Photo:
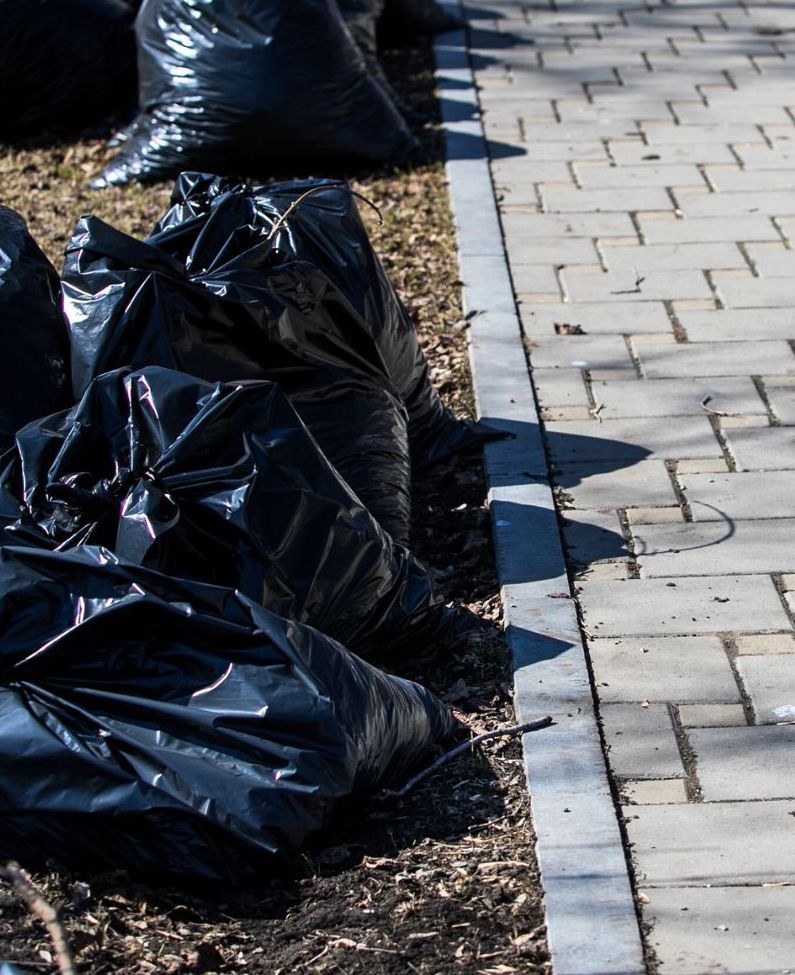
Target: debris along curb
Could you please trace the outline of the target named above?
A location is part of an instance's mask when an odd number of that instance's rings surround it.
[[[518,722],[540,712],[552,715],[556,723],[540,736],[524,737],[524,753],[543,886],[549,945],[555,975],[631,975],[647,971],[617,815],[609,787],[583,646],[566,570],[540,430],[504,248],[474,81],[469,64],[464,30],[441,35],[435,47],[437,81],[447,150],[447,177],[457,235],[459,264],[477,408],[484,421],[515,434],[515,438],[485,446],[490,502],[508,640],[513,655],[515,702]],[[460,15],[460,4],[446,0],[445,8]]]

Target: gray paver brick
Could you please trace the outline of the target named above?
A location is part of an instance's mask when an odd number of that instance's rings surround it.
[[[685,163],[700,164],[736,163],[736,158],[728,145],[719,143],[699,144],[685,144],[669,146],[650,146],[637,140],[612,140],[610,144],[611,154],[618,164],[624,166],[632,166],[637,164],[650,165],[680,165]],[[770,154],[770,149],[766,145],[759,147],[753,146],[746,149],[764,148]]]
[[[623,783],[621,790],[623,801],[635,804],[658,804],[683,803],[687,802],[685,782],[680,779],[658,779],[656,780],[628,780]]]
[[[705,458],[723,456],[708,420],[706,416],[702,417],[679,417],[675,424],[661,424],[657,418],[630,418],[618,420],[590,421],[554,421],[546,425],[552,459],[557,463],[570,463],[615,460],[625,464],[651,457],[672,458],[696,457]]]
[[[795,876],[795,845],[793,841],[792,802],[703,803],[624,809],[628,816],[627,828],[639,881],[643,886],[737,885],[788,882]]]
[[[795,431],[789,427],[769,427],[754,429],[732,429],[725,432],[729,448],[736,461],[739,470],[795,470]]]
[[[653,925],[648,939],[655,952],[662,973],[669,975],[704,975],[709,972],[724,975],[780,975],[793,970],[793,943],[795,939],[795,888],[729,887],[697,888],[643,889],[650,902],[643,907],[643,917]]]
[[[795,799],[795,725],[766,726],[740,728],[692,729],[688,732],[689,741],[696,755],[697,775],[706,802],[786,798]]]
[[[735,310],[737,309],[697,309],[675,308],[680,323],[685,330],[691,342],[714,341],[746,341],[752,338],[767,340],[782,340],[795,338],[795,324],[791,307],[775,307],[771,308]]]
[[[770,576],[740,576],[712,576],[689,578],[681,585],[672,586],[664,579],[630,579],[623,581],[599,580],[582,582],[578,587],[586,626],[596,638],[629,635],[692,635],[723,632],[760,633],[767,631],[789,631],[791,626]]]
[[[679,716],[683,727],[729,727],[746,726],[748,722],[744,706],[740,704],[721,704],[709,703],[707,704],[684,704],[679,707]]]
[[[745,277],[736,272],[728,272],[714,271],[713,281],[724,305],[729,308],[758,308],[787,306],[795,302],[795,281],[788,277],[775,277],[755,278],[749,275]]]
[[[638,778],[685,778],[685,773],[667,705],[651,704],[644,706],[637,702],[632,704],[616,703],[607,703],[600,709],[609,762],[614,773],[621,777]]]
[[[699,102],[673,102],[672,110],[681,123],[689,125],[702,123],[711,124],[722,121],[726,117],[730,117],[734,123],[746,122],[754,125],[761,124],[791,124],[791,119],[781,105],[748,104],[740,103],[730,107],[714,98],[708,107]]]
[[[728,474],[684,474],[680,476],[680,484],[689,503],[694,520],[698,522],[761,518],[795,518],[795,493],[792,473],[778,471],[761,472],[735,472]]]
[[[729,574],[743,572],[756,574],[795,571],[795,519],[778,519],[774,522],[767,520],[738,521],[728,524],[724,521],[677,524],[640,525],[634,530],[635,552],[643,575],[650,578],[656,577],[693,576],[711,574]]]
[[[615,335],[569,336],[535,341],[529,350],[533,369],[558,367],[595,368],[633,368],[633,363],[629,350],[622,336]]]
[[[599,512],[588,511],[586,512],[568,512],[562,522],[563,537],[567,556],[572,564],[579,567],[601,562],[626,561],[628,557],[628,550],[621,531],[621,525],[616,511]]]
[[[618,166],[596,165],[592,163],[573,164],[580,183],[585,189],[637,187],[669,187],[691,185],[704,186],[704,180],[696,166],[692,164],[664,165],[655,165],[648,162],[643,165],[633,166]]]
[[[522,155],[505,158],[493,158],[491,165],[496,183],[510,179],[517,174],[524,174],[533,163],[591,159],[596,160],[607,160],[608,156],[604,144],[591,132],[592,138],[585,140],[554,142],[545,141],[522,144]]]
[[[715,143],[730,145],[737,143],[765,143],[764,136],[755,125],[748,123],[733,124],[725,122],[718,122],[714,124],[680,125],[652,122],[642,124],[641,128],[645,135],[650,146],[683,144]],[[654,64],[655,59],[652,55],[650,59]]]
[[[789,387],[768,389],[768,395],[774,412],[782,424],[787,425],[795,425],[795,388]]]
[[[784,654],[795,653],[795,634],[791,633],[755,634],[737,635],[736,640],[737,655]]]
[[[744,655],[738,658],[737,666],[753,705],[757,724],[774,724],[785,721],[795,721],[795,655],[769,655],[758,656]]]
[[[666,244],[638,246],[611,246],[606,244],[601,247],[608,270],[619,271],[635,270],[643,274],[662,270],[723,269],[748,269],[748,263],[735,243],[688,244]]]
[[[778,341],[760,342],[715,342],[688,343],[671,346],[644,346],[637,349],[643,374],[649,378],[693,376],[703,377],[772,374],[795,374],[795,356],[787,343]]]
[[[603,302],[591,303],[583,302],[548,305],[523,305],[520,310],[524,328],[531,336],[554,332],[555,324],[578,326],[587,334],[633,333],[660,333],[672,327],[663,302],[642,302],[629,302],[607,308]]]
[[[630,382],[602,381],[593,383],[593,394],[597,401],[604,404],[603,418],[624,417],[693,415],[703,417],[702,403],[706,396],[711,396],[709,406],[716,410],[766,416],[766,409],[750,376],[733,377],[689,377],[682,379],[652,379]]]
[[[707,166],[705,172],[711,184],[721,192],[756,191],[776,190],[781,189],[787,190],[792,188],[792,173],[779,169],[742,169],[738,166]]]
[[[511,264],[511,273],[515,289],[518,294],[528,293],[545,294],[553,294],[558,300],[561,296],[559,282],[554,266],[549,264],[528,264],[516,262]]]
[[[779,243],[749,243],[746,249],[759,275],[763,277],[783,277],[795,273],[795,253],[785,247],[783,241]],[[791,174],[787,173],[788,178],[792,181]]]
[[[598,189],[579,189],[575,187],[560,187],[553,184],[542,184],[540,190],[543,206],[548,213],[625,212],[673,209],[673,204],[666,190],[658,186],[650,187],[634,187]]]
[[[795,214],[795,200],[793,193],[786,191],[769,190],[760,192],[749,191],[725,192],[691,196],[683,195],[677,199],[680,207],[686,217],[713,217],[728,216],[733,217],[745,214],[763,214],[771,217]]]
[[[574,269],[563,269],[560,276],[564,291],[570,301],[603,301],[613,303],[626,301],[653,300],[712,299],[713,295],[706,277],[700,270],[658,271],[645,271],[640,282],[633,268],[601,273],[581,273]]]
[[[598,264],[599,258],[595,244],[592,240],[585,238],[571,238],[554,237],[537,239],[526,245],[513,248],[511,256],[511,267],[535,264],[551,267],[569,264]]]
[[[648,506],[668,506],[676,503],[676,496],[668,473],[662,460],[643,460],[626,467],[616,467],[615,463],[600,463],[592,461],[586,464],[565,464],[558,467],[555,482],[572,498],[574,509],[591,509]]]
[[[600,701],[637,701],[678,702],[708,701],[732,703],[741,701],[727,655],[720,641],[715,636],[683,637],[631,638],[596,639],[589,641],[589,651]]]
[[[589,408],[591,404],[587,392],[582,370],[573,368],[554,368],[552,369],[535,369],[533,373],[533,379],[540,405],[546,408],[554,406],[579,406]]]
[[[791,169],[795,160],[795,146],[788,148],[784,146],[772,147],[756,144],[758,145],[739,145],[735,147],[735,151],[745,166],[752,170],[758,170],[769,171],[777,169]]]
[[[661,219],[640,214],[637,218],[647,244],[684,242],[685,243],[741,241],[776,241],[781,239],[778,231],[770,218],[759,214],[743,214],[725,217],[688,217],[680,219]]]
[[[525,241],[545,240],[558,237],[583,237],[587,238],[610,237],[636,237],[636,231],[629,214],[616,212],[555,214],[533,214],[530,221],[527,213],[516,210],[504,209],[503,214],[503,225],[509,252],[513,252],[515,246],[525,246]],[[753,239],[780,239],[779,234],[774,231],[768,236],[762,236]]]

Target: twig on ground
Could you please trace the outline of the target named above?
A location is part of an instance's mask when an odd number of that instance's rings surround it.
[[[46,927],[52,942],[59,971],[63,975],[77,975],[72,954],[65,931],[60,921],[57,910],[47,901],[24,870],[16,862],[8,862],[0,866],[0,879],[5,880],[32,914],[36,916]]]
[[[401,787],[395,790],[385,789],[375,797],[381,800],[400,798],[407,794],[418,784],[428,777],[440,767],[470,749],[474,745],[493,738],[514,735],[519,735],[547,727],[554,722],[550,715],[534,721],[497,729],[477,735],[465,742],[461,743],[438,758],[430,765],[412,777]]]
[[[363,195],[352,189],[344,183],[326,184],[319,186],[314,186],[292,201],[288,207],[275,223],[268,234],[266,239],[271,240],[290,216],[307,198],[318,193],[332,189],[346,192],[368,204],[377,214],[381,223],[383,223],[383,217],[379,208],[373,202]]]
[[[743,413],[722,411],[711,408],[708,404],[710,403],[713,397],[711,395],[707,395],[702,399],[701,404],[702,408],[707,413],[719,417],[733,417],[742,416]]]

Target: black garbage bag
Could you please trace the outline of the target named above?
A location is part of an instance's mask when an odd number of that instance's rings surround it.
[[[377,33],[379,45],[386,48],[410,43],[419,36],[437,34],[465,27],[465,22],[460,18],[450,13],[434,0],[383,0],[378,23]]]
[[[0,206],[0,451],[11,446],[17,429],[38,416],[61,408],[71,401],[68,371],[69,342],[65,321],[59,305],[59,281],[57,273],[30,235],[22,217],[13,210]]]
[[[199,167],[221,172],[248,172],[310,161],[404,163],[418,146],[386,91],[368,72],[365,60],[345,26],[334,0],[144,0],[137,22],[140,115],[118,154],[96,182],[97,186],[174,177],[184,168]]]
[[[433,638],[451,617],[425,569],[407,551],[393,543],[330,465],[276,384],[265,382],[207,383],[171,370],[153,367],[108,373],[93,382],[76,407],[32,423],[18,433],[16,448],[5,455],[0,470],[0,515],[5,542],[67,550],[84,544],[103,545],[123,560],[177,576],[234,588],[280,615],[316,627],[363,655],[382,656],[415,649]]]
[[[476,447],[503,435],[484,424],[456,418],[442,403],[428,376],[428,365],[413,324],[373,249],[352,194],[344,184],[330,180],[301,180],[252,188],[237,180],[186,171],[176,183],[171,208],[157,225],[149,241],[192,267],[204,267],[215,256],[223,253],[225,260],[252,252],[279,226],[272,238],[271,264],[299,260],[317,268],[329,278],[355,309],[357,317],[338,317],[331,323],[337,330],[340,341],[370,353],[372,364],[394,384],[407,410],[412,460],[415,470],[437,463],[460,451]],[[361,343],[361,321],[373,339],[369,349]],[[292,204],[303,196],[303,201],[281,220]]]
[[[383,10],[385,0],[337,0],[337,4],[347,27],[353,39],[364,58],[368,72],[387,93],[404,118],[411,124],[425,121],[424,117],[409,106],[403,98],[395,89],[387,77],[380,59],[377,35],[378,20]]]
[[[0,0],[0,85],[3,95],[0,105],[0,138],[5,139],[40,133],[42,129],[64,129],[94,123],[110,113],[133,105],[135,97],[135,39],[133,27],[137,3],[126,0]]]
[[[102,549],[86,546],[67,553],[12,547],[0,548],[0,855],[38,864],[49,858],[81,870],[123,868],[134,872],[237,883],[254,880],[296,852],[343,810],[364,802],[376,790],[400,779],[455,728],[447,708],[424,687],[384,674],[315,629],[278,617],[235,592],[176,579],[120,562]]]
[[[279,383],[329,459],[378,521],[396,541],[407,545],[410,525],[410,463],[405,410],[383,370],[372,365],[379,355],[365,323],[328,276],[309,264],[296,262],[271,267],[272,246],[260,237],[257,247],[237,247],[236,237],[249,234],[238,212],[225,211],[219,218],[227,227],[207,232],[208,246],[185,258],[172,256],[156,241],[140,242],[91,217],[81,220],[67,249],[62,291],[71,337],[74,396],[82,395],[92,377],[122,366],[139,367],[154,364],[179,370],[213,382],[268,378]]]

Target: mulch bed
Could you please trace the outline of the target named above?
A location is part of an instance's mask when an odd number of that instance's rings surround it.
[[[478,975],[550,972],[520,742],[511,738],[490,741],[444,767],[401,800],[374,801],[340,824],[284,875],[268,878],[251,891],[220,888],[187,891],[135,882],[121,872],[99,876],[68,875],[57,870],[34,878],[47,898],[58,906],[81,973],[229,973],[456,973]],[[510,668],[504,639],[481,460],[469,457],[415,479],[414,549],[433,569],[447,598],[460,600],[493,625],[447,646],[417,647],[417,658],[401,662],[400,674],[425,683],[451,704],[474,733],[513,723]],[[448,403],[461,413],[472,413],[471,389],[455,259],[455,238],[448,206],[438,130],[430,123],[421,134],[432,161],[411,171],[356,179],[355,187],[379,205],[385,222],[367,216],[376,247],[417,322],[432,368],[432,377]],[[92,212],[128,233],[144,235],[167,206],[170,186],[132,187],[93,192],[85,185],[107,158],[102,139],[84,138],[73,143],[0,150],[1,203],[19,210],[56,267],[76,217]],[[0,961],[13,961],[24,972],[57,972],[47,932],[6,886],[0,884]],[[388,69],[406,100],[427,117],[435,114],[430,49],[422,48],[389,56]]]

